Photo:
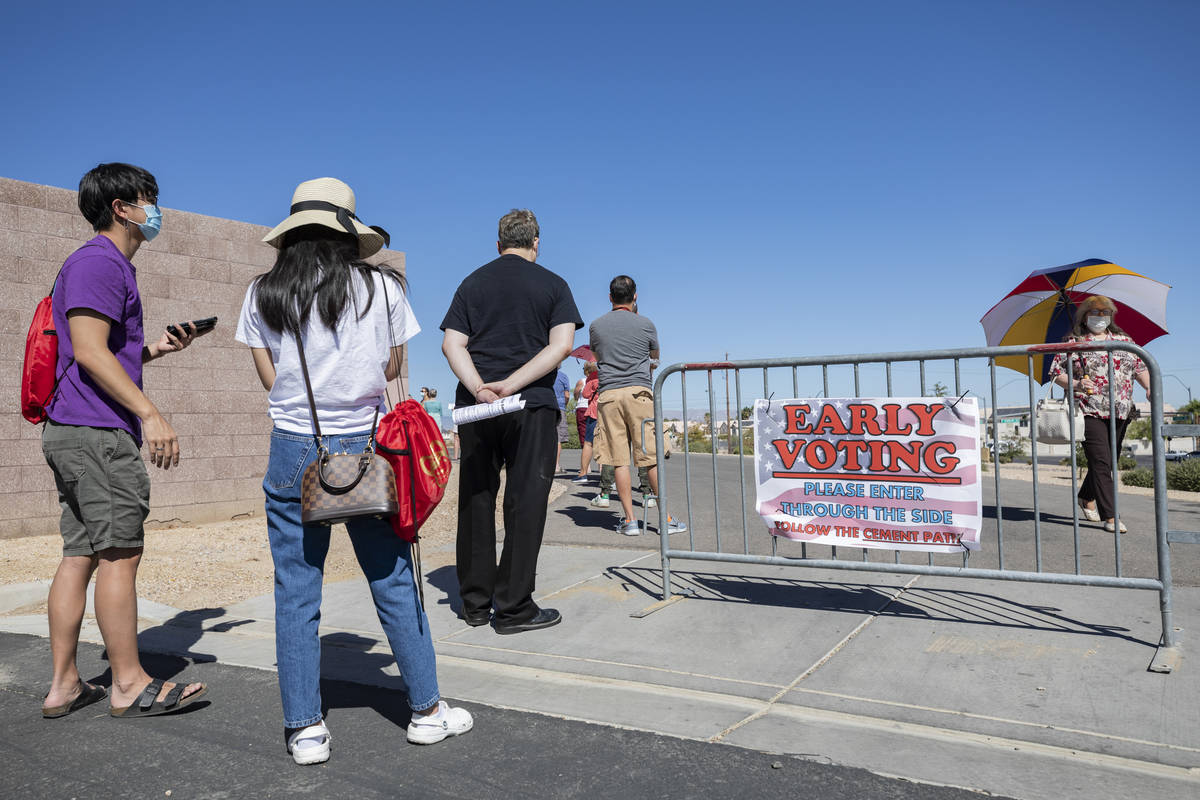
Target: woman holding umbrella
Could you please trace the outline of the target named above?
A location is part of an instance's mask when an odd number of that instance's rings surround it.
[[[1068,386],[1067,364],[1069,360],[1075,383],[1075,400],[1084,417],[1084,448],[1089,468],[1078,492],[1078,502],[1086,518],[1092,521],[1104,520],[1105,530],[1126,532],[1126,525],[1115,519],[1114,504],[1115,482],[1112,478],[1112,442],[1110,438],[1110,417],[1115,413],[1116,448],[1119,452],[1133,409],[1133,380],[1137,381],[1145,390],[1149,391],[1149,374],[1141,359],[1130,353],[1097,351],[1077,353],[1059,353],[1050,367],[1050,374],[1057,385]],[[1083,300],[1077,307],[1073,329],[1065,340],[1074,342],[1133,341],[1115,322],[1116,305],[1109,297],[1093,295]],[[1113,368],[1115,409],[1110,408],[1109,379],[1109,359],[1111,354]]]

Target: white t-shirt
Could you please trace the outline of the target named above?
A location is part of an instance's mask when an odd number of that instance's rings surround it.
[[[372,272],[376,289],[369,311],[360,321],[357,317],[367,298],[367,285],[356,270],[352,281],[357,305],[349,300],[334,332],[325,327],[314,307],[304,332],[305,353],[322,433],[343,434],[370,430],[376,408],[387,411],[382,401],[386,384],[385,373],[391,346],[383,288],[384,275]],[[312,421],[295,338],[270,329],[261,318],[254,300],[255,290],[253,283],[247,292],[234,338],[253,348],[267,348],[276,368],[276,379],[269,393],[269,415],[278,427],[289,432],[312,434]],[[421,330],[398,282],[389,280],[387,289],[396,346],[402,345]]]

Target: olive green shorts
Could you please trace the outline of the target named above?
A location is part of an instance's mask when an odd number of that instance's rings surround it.
[[[88,556],[109,548],[141,548],[144,544],[144,523],[149,511],[150,480],[139,449],[131,435],[125,430],[66,425],[48,421],[43,432],[43,453],[55,476],[62,513],[60,526],[64,556]]]

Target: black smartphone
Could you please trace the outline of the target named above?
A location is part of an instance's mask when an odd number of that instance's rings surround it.
[[[205,333],[213,329],[218,321],[218,317],[213,316],[207,318],[192,320],[191,323],[195,328],[196,336]],[[167,330],[172,336],[179,337],[186,330],[187,322],[177,324],[171,324],[167,326]]]

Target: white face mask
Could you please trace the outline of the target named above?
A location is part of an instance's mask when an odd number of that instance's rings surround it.
[[[1087,315],[1086,320],[1087,328],[1094,334],[1099,334],[1106,331],[1110,323],[1110,318],[1103,315]]]

